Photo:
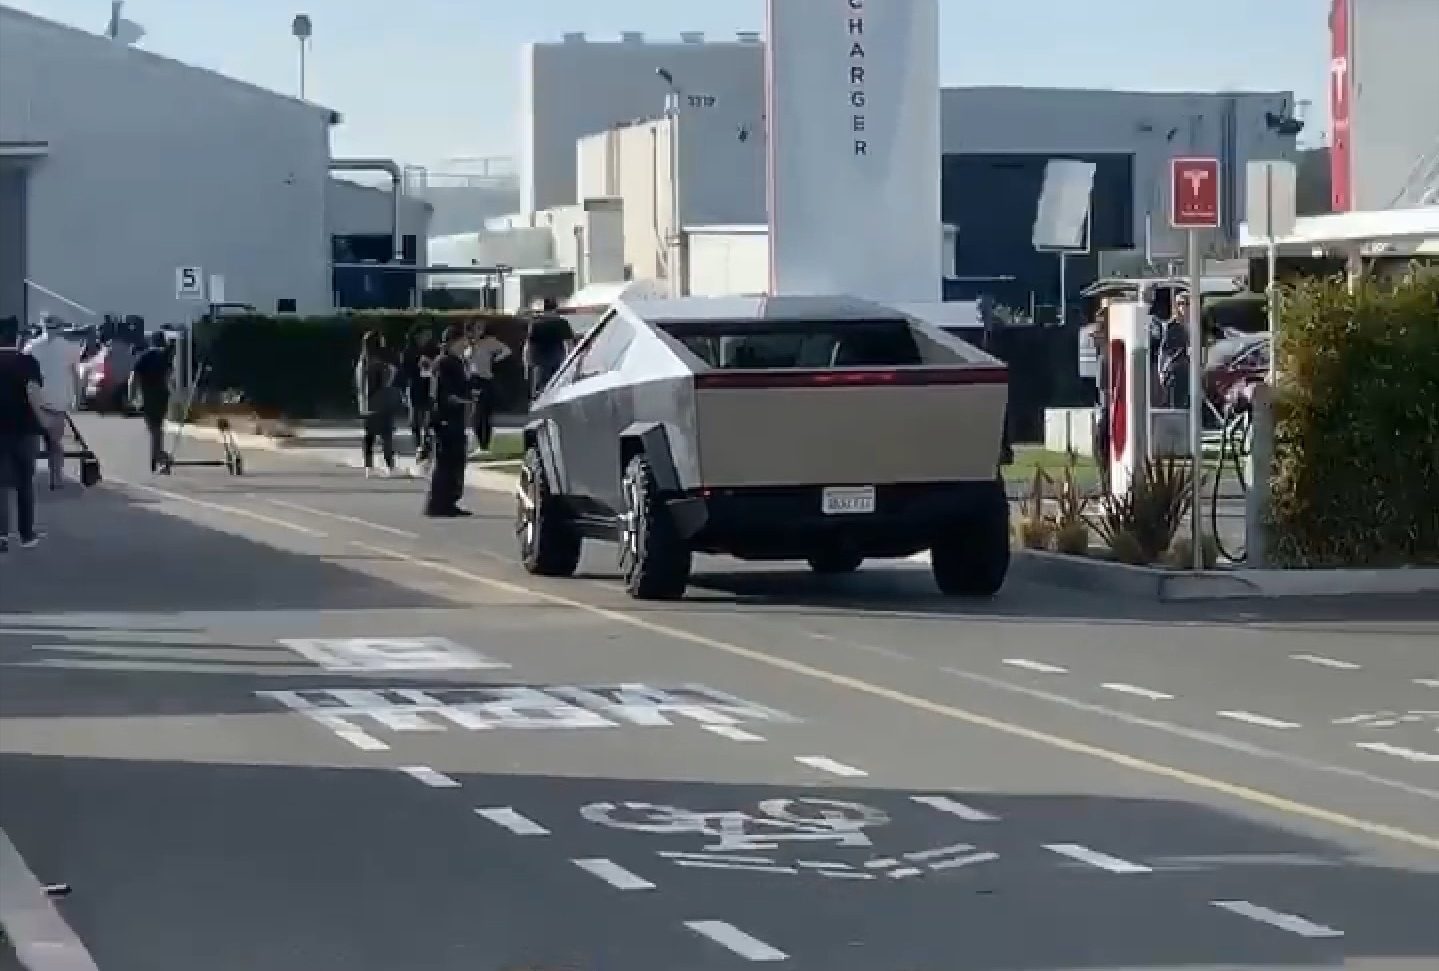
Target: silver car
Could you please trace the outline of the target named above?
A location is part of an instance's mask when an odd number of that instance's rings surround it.
[[[620,299],[581,341],[536,401],[527,427],[516,523],[521,559],[531,574],[572,575],[585,539],[614,541],[626,589],[637,599],[670,599],[684,595],[695,552],[758,560],[805,560],[819,574],[856,571],[865,559],[902,557],[928,550],[937,586],[948,595],[991,595],[1002,587],[1009,565],[1008,504],[999,472],[1008,374],[1003,363],[909,312],[848,298],[778,298]]]

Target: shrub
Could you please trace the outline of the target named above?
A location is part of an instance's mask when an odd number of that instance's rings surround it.
[[[1362,281],[1352,292],[1342,280],[1309,281],[1285,291],[1277,353],[1280,382],[1275,397],[1275,462],[1271,509],[1271,547],[1277,565],[1308,567],[1367,567],[1439,563],[1439,270],[1419,270],[1399,282]]]
[[[1021,547],[1032,550],[1045,550],[1049,548],[1055,531],[1055,525],[1045,508],[1047,497],[1046,487],[1051,481],[1047,473],[1041,468],[1036,467],[1028,493],[1020,502],[1019,518],[1015,526],[1016,538]]]
[[[1165,563],[1172,568],[1180,570],[1191,570],[1193,566],[1193,538],[1186,532],[1177,536],[1166,553]],[[1216,538],[1210,531],[1201,532],[1202,562],[1206,570],[1213,570],[1217,565],[1220,553],[1219,546]]]
[[[496,382],[501,411],[524,404],[523,379],[518,361],[526,324],[513,317],[483,312],[425,312],[364,312],[323,317],[228,316],[198,325],[196,360],[204,359],[212,369],[204,384],[211,393],[238,396],[257,414],[298,419],[353,416],[356,408],[353,371],[363,333],[374,329],[385,334],[388,346],[398,355],[413,327],[424,324],[437,334],[450,324],[489,323],[494,334],[509,345],[516,354],[497,369]]]
[[[1165,457],[1144,462],[1130,489],[1122,494],[1108,493],[1099,500],[1097,514],[1089,518],[1090,523],[1117,558],[1124,562],[1143,564],[1155,564],[1170,548],[1191,507],[1192,469],[1188,459]]]

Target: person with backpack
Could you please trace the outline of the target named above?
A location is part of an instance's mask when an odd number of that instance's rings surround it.
[[[396,464],[394,439],[396,419],[401,407],[397,368],[390,361],[383,336],[379,331],[369,331],[363,336],[361,353],[354,369],[358,402],[363,424],[362,454],[364,471],[367,478],[375,475],[374,460],[375,445],[379,443],[385,467],[383,475],[393,475],[396,471]]]

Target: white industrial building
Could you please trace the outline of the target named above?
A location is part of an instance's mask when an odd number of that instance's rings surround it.
[[[392,235],[394,198],[389,191],[368,189],[331,178],[330,131],[340,117],[331,110],[0,5],[0,314],[35,317],[48,310],[78,323],[92,323],[104,314],[141,315],[152,325],[193,320],[202,302],[177,297],[177,269],[197,266],[205,280],[223,278],[223,298],[272,312],[285,305],[300,313],[326,313],[334,306],[333,238]],[[429,211],[423,202],[401,204],[401,233],[412,237],[411,249],[423,253]]]
[[[649,41],[640,33],[625,33],[618,42],[588,40],[583,34],[571,33],[558,43],[535,43],[524,46],[521,65],[520,156],[521,209],[529,212],[577,202],[576,143],[585,136],[660,114],[670,85],[656,73],[663,68],[682,95],[681,109],[707,118],[713,127],[729,129],[737,139],[742,129],[758,134],[763,125],[764,50],[758,33],[744,33],[725,41],[707,40],[702,33],[683,34],[679,40]]]

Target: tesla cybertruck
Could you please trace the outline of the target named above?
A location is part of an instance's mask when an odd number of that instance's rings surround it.
[[[868,558],[898,558],[928,551],[934,579],[944,594],[988,596],[1001,589],[1010,563],[1009,509],[1000,471],[1008,376],[1005,364],[911,313],[854,298],[796,297],[620,298],[579,343],[531,408],[519,485],[516,528],[523,565],[532,575],[573,575],[586,539],[617,542],[619,570],[630,596],[642,599],[679,599],[688,585],[694,553],[723,554],[746,560],[805,560],[817,574],[852,573]]]

